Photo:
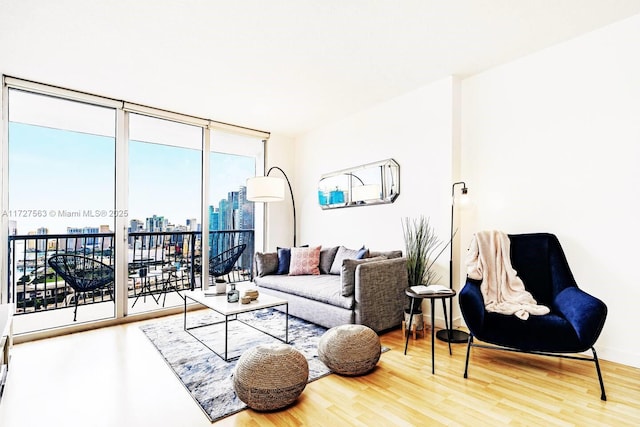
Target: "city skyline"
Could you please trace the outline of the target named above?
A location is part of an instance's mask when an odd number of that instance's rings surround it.
[[[135,141],[129,141],[129,209],[116,211],[107,200],[115,200],[115,159],[113,138],[19,123],[10,123],[9,210],[4,208],[2,214],[15,223],[18,234],[25,235],[44,226],[53,234],[64,233],[68,227],[98,227],[105,224],[114,230],[115,216],[126,216],[128,226],[133,219],[141,220],[161,214],[176,226],[186,226],[187,220],[196,219],[201,225],[201,150]],[[210,180],[209,201],[218,204],[234,191],[240,191],[249,176],[255,176],[255,157],[210,152]],[[59,181],[59,187],[51,186]]]
[[[219,201],[217,207],[210,204],[207,210],[209,219],[209,230],[247,229],[253,228],[255,220],[254,215],[253,203],[246,200],[246,186],[242,186],[236,191],[228,192],[228,197]],[[150,216],[143,219],[133,218],[128,221],[128,232],[163,231],[201,231],[202,222],[195,218],[186,218],[183,223],[172,222],[170,218],[158,213],[154,213]],[[113,233],[109,225],[105,224],[97,225],[67,226],[66,234],[80,234]],[[29,230],[25,233],[17,233],[11,230],[10,235],[33,235],[62,234],[66,233],[49,233],[49,228],[43,225],[33,230]],[[241,194],[245,194],[241,199],[241,203],[229,212],[225,212],[229,206],[233,206],[233,201],[228,198],[234,194]],[[154,219],[162,221],[164,225],[159,227],[148,227],[149,221]],[[10,220],[10,230],[16,229],[16,220]],[[231,215],[238,215],[238,218],[231,221],[227,219]],[[191,223],[195,221],[195,230]],[[228,217],[223,221],[219,218]],[[247,210],[247,205],[252,206]]]

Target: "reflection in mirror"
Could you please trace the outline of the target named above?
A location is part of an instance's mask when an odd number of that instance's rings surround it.
[[[318,202],[323,209],[358,206],[363,206],[376,204],[393,203],[399,194],[399,165],[394,159],[388,159],[322,175],[318,187]]]

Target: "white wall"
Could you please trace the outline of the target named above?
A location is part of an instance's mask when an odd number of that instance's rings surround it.
[[[445,241],[449,235],[450,196],[452,177],[452,158],[454,110],[453,95],[459,82],[451,77],[382,103],[308,134],[296,141],[296,198],[299,209],[300,244],[320,244],[325,246],[344,245],[350,248],[358,248],[363,245],[374,250],[404,249],[402,218],[424,215],[429,217],[439,236]],[[326,210],[321,210],[317,200],[317,186],[321,174],[393,157],[400,165],[400,195],[394,204]],[[438,259],[443,284],[448,284],[448,250]]]
[[[463,239],[468,242],[475,230],[498,229],[510,233],[545,231],[554,233],[559,237],[579,286],[605,301],[609,309],[608,319],[596,347],[602,358],[640,367],[640,343],[636,329],[640,291],[636,276],[636,250],[640,237],[637,221],[640,189],[640,59],[637,42],[640,38],[640,15],[462,81],[462,173],[473,190],[474,210],[466,217]]]
[[[264,251],[275,251],[278,246],[283,247],[289,247],[293,245],[293,212],[290,194],[287,187],[284,201],[265,204],[256,204],[256,209],[265,208],[265,234]],[[294,155],[294,142],[293,138],[276,134],[272,134],[266,144],[265,157],[265,175],[271,166],[276,166],[282,169],[290,180],[295,198],[298,191],[295,184],[294,176],[295,172],[294,167],[295,162]],[[273,170],[269,176],[283,177],[282,173],[277,170]],[[255,250],[261,251],[260,247]]]

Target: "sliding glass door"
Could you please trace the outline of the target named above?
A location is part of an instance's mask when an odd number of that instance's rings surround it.
[[[114,317],[114,290],[113,283],[81,293],[72,281],[73,272],[64,273],[53,269],[51,259],[63,254],[67,263],[83,263],[88,257],[112,269],[117,255],[113,246],[115,207],[115,113],[113,109],[13,89],[8,91],[9,102],[8,133],[8,206],[2,213],[8,217],[9,231],[9,292],[18,314],[32,314],[28,316],[16,316],[15,325],[16,333],[59,327],[77,322],[87,322]],[[82,304],[75,317],[73,312],[77,304]]]
[[[131,113],[129,117],[128,196],[128,212],[130,217],[128,235],[128,270],[129,314],[174,306],[183,303],[180,292],[190,288],[200,278],[201,268],[202,157],[203,129],[199,127]]]

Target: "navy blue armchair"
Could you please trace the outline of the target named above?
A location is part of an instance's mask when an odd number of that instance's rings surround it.
[[[468,376],[469,355],[472,347],[486,348],[522,352],[580,360],[594,361],[601,389],[601,400],[607,400],[597,355],[593,346],[601,332],[607,315],[607,307],[602,301],[580,290],[577,286],[557,237],[552,234],[538,233],[533,234],[508,235],[511,246],[511,263],[528,290],[538,303],[550,308],[550,313],[542,316],[531,315],[527,320],[522,320],[513,315],[506,315],[486,311],[480,287],[481,282],[469,278],[458,296],[461,312],[470,332],[467,350],[464,378]],[[591,350],[593,357],[574,354]],[[474,337],[479,340],[486,344],[474,343]]]

